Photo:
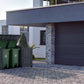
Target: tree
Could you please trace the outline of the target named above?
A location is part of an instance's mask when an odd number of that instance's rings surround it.
[[[20,39],[19,38],[19,42],[18,46],[25,47],[29,47],[29,45],[28,44],[24,33],[22,33]]]

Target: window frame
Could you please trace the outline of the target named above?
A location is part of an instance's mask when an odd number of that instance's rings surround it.
[[[40,45],[46,45],[46,35],[45,36],[45,43],[42,42],[42,38],[43,40],[42,36],[42,32],[45,32],[45,35],[46,33],[46,30],[40,30]]]

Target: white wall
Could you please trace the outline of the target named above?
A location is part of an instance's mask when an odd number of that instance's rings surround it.
[[[13,35],[20,35],[20,26],[8,26],[8,34]]]
[[[6,25],[6,20],[0,20],[0,34],[2,34],[2,26],[5,25]]]
[[[39,7],[43,6],[43,0],[33,0],[33,7]]]
[[[33,28],[35,27],[29,27],[29,44],[31,47],[33,43],[34,44],[33,42],[34,34],[33,35],[34,29]]]
[[[13,35],[20,35],[20,26],[8,26],[8,34]],[[6,23],[6,20],[0,20],[0,34],[2,34],[2,26],[4,25],[5,27]]]
[[[46,46],[44,45],[40,45],[40,31],[42,30],[46,30],[45,26],[44,28],[42,27],[29,27],[29,44],[30,46],[34,44],[35,44],[36,47],[40,47],[41,48],[37,48],[33,50],[33,54],[34,54],[36,58],[45,58],[46,56]]]

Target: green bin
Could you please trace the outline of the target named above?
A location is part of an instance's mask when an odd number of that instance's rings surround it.
[[[2,49],[2,56],[3,54],[2,61],[2,67],[3,69],[8,68],[9,68],[9,59],[10,49]]]
[[[2,48],[6,48],[8,43],[8,41],[7,41],[3,40],[5,41],[0,41],[0,47]]]
[[[12,68],[20,66],[19,65],[19,50],[21,49],[16,48],[18,49],[12,49],[12,55],[11,60]]]
[[[17,43],[17,41],[10,41],[8,47],[9,48],[15,48]]]

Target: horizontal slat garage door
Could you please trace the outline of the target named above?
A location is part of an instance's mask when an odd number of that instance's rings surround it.
[[[56,24],[56,31],[55,38],[56,36],[55,45],[55,63],[58,64],[63,64],[78,65],[84,65],[84,23],[82,22],[76,22],[72,23],[62,23]]]

